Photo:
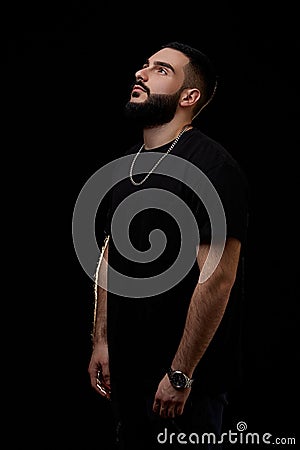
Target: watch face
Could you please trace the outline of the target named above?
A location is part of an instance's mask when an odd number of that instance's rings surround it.
[[[177,388],[184,388],[186,384],[186,380],[184,374],[178,371],[175,371],[172,375],[172,381],[173,385]]]

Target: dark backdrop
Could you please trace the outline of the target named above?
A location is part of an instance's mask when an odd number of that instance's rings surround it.
[[[295,24],[295,11],[270,7],[214,5],[205,9],[197,3],[161,9],[161,5],[141,4],[101,7],[95,2],[70,1],[62,3],[31,3],[12,7],[3,16],[6,45],[2,54],[5,96],[3,126],[6,155],[9,161],[5,168],[13,178],[17,193],[9,203],[17,218],[11,223],[21,264],[18,300],[17,317],[25,327],[17,360],[13,358],[19,382],[19,366],[28,376],[28,385],[20,382],[11,401],[11,417],[21,431],[10,436],[41,448],[87,448],[91,445],[108,449],[112,423],[109,405],[91,390],[87,370],[91,347],[90,336],[93,312],[93,284],[77,260],[72,241],[72,214],[77,197],[84,184],[93,173],[108,162],[121,155],[137,137],[137,132],[123,122],[122,111],[135,71],[161,44],[171,40],[183,41],[200,48],[214,60],[220,76],[220,85],[215,100],[199,117],[197,123],[204,132],[224,144],[243,166],[251,185],[252,201],[247,269],[244,364],[245,378],[243,388],[226,415],[227,427],[235,431],[237,421],[245,421],[250,432],[272,433],[276,437],[289,438],[297,433],[294,408],[296,393],[296,309],[299,299],[297,250],[297,165],[299,118],[296,64],[299,42]]]

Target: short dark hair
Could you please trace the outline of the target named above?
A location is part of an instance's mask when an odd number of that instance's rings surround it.
[[[185,77],[184,88],[191,87],[189,88],[196,87],[200,90],[201,94],[199,101],[196,105],[194,111],[194,117],[211,101],[215,93],[217,85],[217,76],[215,68],[212,62],[208,56],[199,50],[189,45],[174,41],[163,45],[161,48],[171,48],[179,51],[189,58],[189,62],[185,71]]]

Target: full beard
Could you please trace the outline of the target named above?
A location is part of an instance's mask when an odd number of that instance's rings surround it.
[[[150,94],[145,102],[141,103],[136,103],[129,101],[125,106],[125,117],[130,120],[134,121],[134,123],[143,128],[153,128],[168,123],[173,119],[176,112],[181,92],[181,89],[172,95],[160,94]]]

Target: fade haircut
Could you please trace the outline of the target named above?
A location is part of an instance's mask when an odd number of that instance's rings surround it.
[[[206,54],[197,49],[190,46],[189,45],[174,41],[163,45],[161,48],[169,48],[177,50],[184,54],[190,61],[184,69],[185,75],[185,79],[183,88],[191,88],[195,87],[199,89],[201,93],[201,96],[194,109],[193,119],[199,114],[202,109],[210,103],[215,93],[217,86],[217,77],[215,69],[211,61]]]

